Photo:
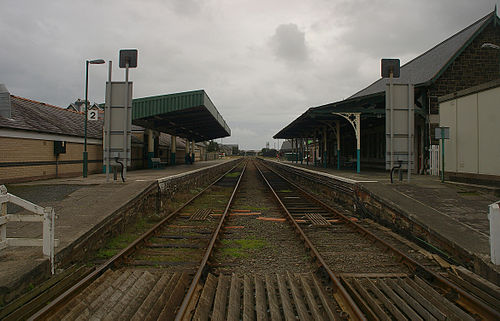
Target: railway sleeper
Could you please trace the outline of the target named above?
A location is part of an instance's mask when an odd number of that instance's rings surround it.
[[[340,309],[334,300],[332,294],[318,280],[312,273],[298,274],[287,273],[283,274],[248,275],[222,275],[216,276],[209,273],[196,303],[192,307],[188,320],[309,320],[341,320],[339,313]]]

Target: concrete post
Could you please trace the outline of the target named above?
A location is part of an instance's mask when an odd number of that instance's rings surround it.
[[[171,152],[170,161],[171,165],[175,165],[176,163],[176,136],[172,135],[171,138]]]

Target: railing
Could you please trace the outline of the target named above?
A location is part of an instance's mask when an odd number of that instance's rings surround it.
[[[7,189],[4,185],[0,185],[0,250],[10,246],[42,246],[43,254],[49,258],[51,265],[51,271],[54,275],[54,249],[57,240],[54,239],[55,229],[55,213],[53,207],[42,207],[16,196],[8,193]],[[43,239],[25,238],[7,238],[7,222],[43,222]],[[35,214],[7,214],[7,202],[15,204]]]

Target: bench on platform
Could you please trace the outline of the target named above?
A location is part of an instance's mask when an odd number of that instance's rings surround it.
[[[168,162],[163,162],[162,163],[161,158],[157,157],[159,158],[151,158],[152,166],[154,168],[160,168],[164,167],[168,165]]]

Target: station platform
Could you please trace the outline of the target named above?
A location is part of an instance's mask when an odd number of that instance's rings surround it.
[[[155,169],[128,171],[126,175],[126,181],[122,182],[120,178],[114,182],[112,173],[108,182],[106,182],[106,174],[90,174],[87,178],[77,177],[45,180],[7,185],[7,192],[44,207],[49,206],[53,207],[57,216],[55,224],[55,238],[59,240],[59,245],[56,249],[56,253],[61,251],[97,225],[157,181],[175,175],[186,173],[232,160],[231,158],[218,160],[196,162],[191,165],[182,165],[170,166],[160,169]],[[37,267],[48,259],[43,256],[41,247],[8,247],[0,252],[0,295],[9,301],[8,294],[12,287],[19,283],[21,278],[30,273],[37,273]],[[7,226],[7,237],[17,237],[42,238],[42,223],[9,222]],[[8,214],[14,214],[24,209],[8,203]]]
[[[490,258],[489,229],[489,221],[488,217],[489,205],[500,200],[499,188],[451,182],[441,183],[439,176],[417,175],[412,175],[409,183],[406,179],[406,172],[403,181],[398,181],[398,177],[393,177],[394,183],[391,184],[389,172],[364,170],[359,174],[352,170],[341,170],[319,167],[287,161],[280,161],[279,163],[317,172],[348,183],[361,185],[372,194],[404,212],[405,216],[422,226],[446,239],[456,247],[479,258],[493,270],[500,274],[500,267],[492,264]]]

